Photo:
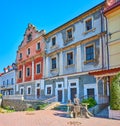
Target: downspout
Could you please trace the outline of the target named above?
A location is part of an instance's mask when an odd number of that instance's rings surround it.
[[[102,36],[103,30],[103,24],[104,26],[103,17],[103,8],[101,8],[101,42],[102,54],[102,70],[104,67],[104,58],[103,45],[103,34]]]
[[[108,22],[107,18],[104,14],[103,12],[103,16],[105,17],[105,24],[106,28],[105,26],[106,30],[106,39],[107,53],[107,70],[111,69],[110,68],[110,62],[109,59],[110,61],[109,54],[109,47],[108,43],[109,45],[108,40],[108,34],[109,36],[108,29]],[[107,82],[109,86],[109,103],[110,101],[110,76],[108,76],[107,80],[108,78]]]

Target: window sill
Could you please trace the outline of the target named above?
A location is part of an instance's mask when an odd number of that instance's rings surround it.
[[[54,49],[58,48],[58,45],[56,45],[52,46],[49,48]]]
[[[65,42],[66,43],[70,41],[73,41],[74,40],[73,36],[72,38],[67,38]]]
[[[84,64],[91,63],[91,62],[95,62],[97,60],[93,59],[91,60],[84,61]]]
[[[23,59],[21,58],[18,60],[21,61]]]
[[[49,70],[52,72],[53,71],[57,71],[57,68]]]
[[[95,28],[93,28],[87,31],[83,32],[83,34],[88,34],[89,32],[93,32],[97,29]]]
[[[74,65],[76,64],[73,64],[65,66],[65,68],[68,68],[76,66]]]
[[[35,53],[39,53],[41,50],[41,49],[39,49],[35,51],[37,52]]]

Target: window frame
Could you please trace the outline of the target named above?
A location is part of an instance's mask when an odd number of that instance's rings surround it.
[[[19,59],[22,59],[22,53],[19,53]]]
[[[53,91],[53,89],[52,85],[46,85],[45,91],[45,95],[47,95],[52,95]],[[48,93],[47,89],[50,88],[51,88],[51,93],[49,94]]]
[[[36,44],[36,49],[38,52],[41,48],[41,44],[42,43],[38,42]],[[39,43],[39,47],[38,49],[38,45]]]
[[[74,63],[74,52],[72,51],[70,51],[66,53],[66,62],[67,66],[73,65]],[[73,63],[72,64],[68,64],[68,54],[69,54],[72,53],[73,55]]]
[[[40,62],[36,64],[36,74],[38,74],[42,73],[41,72],[41,62]],[[40,72],[38,73],[37,72],[37,65],[40,65]]]
[[[66,31],[66,40],[68,41],[73,39],[73,27],[69,27],[71,28],[67,28]],[[69,36],[68,33],[69,30],[71,30],[72,37],[71,38],[67,37]]]
[[[31,71],[30,67],[26,67],[26,77],[30,77],[31,74],[30,69]],[[27,75],[27,71],[29,68],[29,75]]]
[[[22,79],[22,70],[20,70],[18,71],[18,77],[19,79]],[[21,74],[20,73],[21,73]],[[21,76],[20,75],[21,75]]]
[[[32,87],[31,86],[27,86],[27,95],[31,95],[32,93]],[[30,93],[29,93],[28,89],[30,89]]]
[[[51,57],[51,68],[52,70],[57,69],[57,57],[55,56],[56,57]],[[56,68],[53,68],[52,60],[55,59],[56,59]]]
[[[30,48],[27,48],[27,55],[30,55],[31,53],[31,52]]]
[[[93,28],[93,17],[87,17],[89,18],[85,19],[84,24],[84,32],[88,32],[92,30]],[[92,24],[91,29],[87,30],[86,26],[87,27],[86,25],[87,21],[88,21],[91,20],[91,26]]]
[[[56,46],[56,38],[57,40],[56,35],[55,35],[51,37],[51,44],[52,48],[54,46]],[[55,38],[55,44],[53,46],[53,38]]]
[[[20,95],[24,95],[24,87],[20,87]],[[21,88],[23,90],[23,94],[21,94]]]

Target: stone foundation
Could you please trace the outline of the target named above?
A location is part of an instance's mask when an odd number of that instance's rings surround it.
[[[28,107],[32,106],[33,108],[37,108],[35,107],[43,102],[37,101],[28,101],[16,100],[8,99],[4,99],[2,103],[2,106],[5,107],[10,106],[10,107],[15,109],[17,111],[23,111],[27,109]]]

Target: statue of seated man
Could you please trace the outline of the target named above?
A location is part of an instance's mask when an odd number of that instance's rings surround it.
[[[80,101],[78,97],[77,99],[77,95],[75,93],[74,101],[74,105],[77,105],[75,106],[79,105]]]

